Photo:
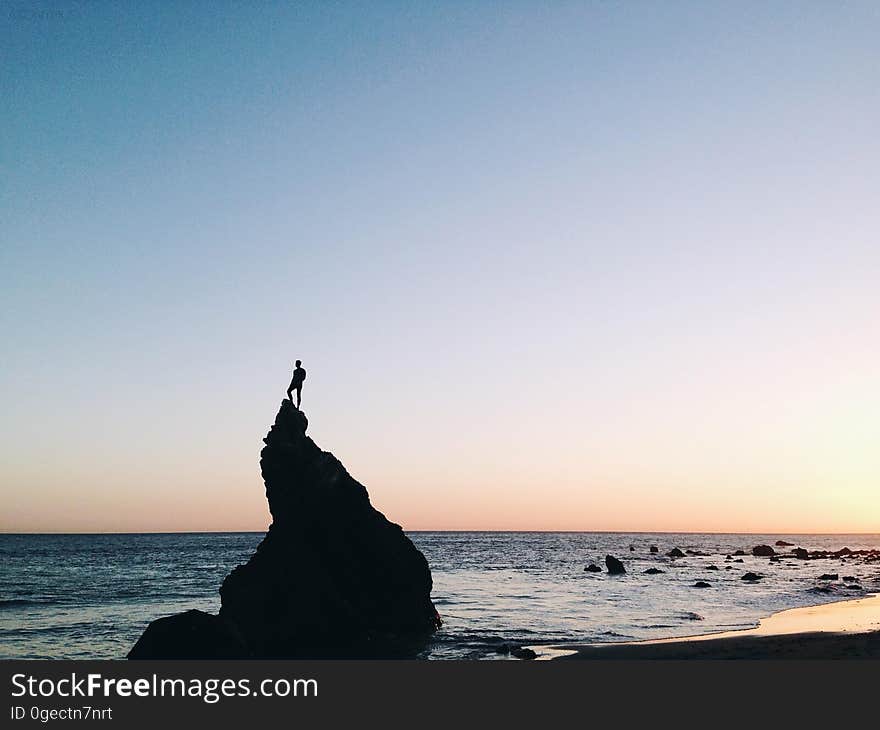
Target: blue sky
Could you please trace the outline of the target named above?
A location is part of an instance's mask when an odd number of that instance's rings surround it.
[[[124,3],[18,4],[0,18],[4,40],[0,126],[0,318],[4,335],[0,474],[5,530],[262,529],[266,520],[257,464],[259,447],[298,356],[310,372],[303,396],[313,438],[338,455],[392,519],[415,528],[873,530],[878,523],[878,339],[880,112],[880,9],[873,3],[600,3]]]

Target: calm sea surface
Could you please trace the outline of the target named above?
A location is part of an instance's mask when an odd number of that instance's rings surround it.
[[[494,648],[504,641],[533,646],[682,636],[752,626],[761,618],[783,609],[849,598],[880,590],[880,564],[864,565],[859,562],[787,560],[776,564],[746,554],[741,564],[724,560],[727,554],[781,538],[809,549],[880,548],[880,535],[774,535],[442,532],[409,534],[428,559],[434,578],[434,601],[445,623],[425,657],[430,658],[497,658]],[[82,535],[0,535],[0,658],[123,658],[150,620],[191,608],[216,612],[220,605],[218,589],[227,572],[250,557],[263,533],[196,533],[190,534]],[[607,553],[623,559],[628,573],[619,577],[583,572],[590,561],[602,565]],[[829,594],[816,589],[830,584],[817,578],[825,572],[858,577],[862,592],[832,581]],[[674,547],[706,554],[670,561],[663,554]],[[767,576],[752,585],[739,579],[749,569]],[[658,576],[642,573],[652,565],[667,572]],[[692,588],[697,579],[711,582],[711,588]],[[651,544],[659,547],[660,555],[649,554]]]

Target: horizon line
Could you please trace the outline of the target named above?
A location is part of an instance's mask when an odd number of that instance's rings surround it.
[[[684,530],[635,530],[631,531],[611,530],[523,529],[415,529],[409,530],[402,528],[405,534],[431,533],[523,534],[607,534],[640,535],[766,535],[792,536],[805,535],[815,536],[819,535],[838,536],[867,536],[880,535],[880,530],[875,532],[865,531],[810,531],[800,532],[767,530],[769,531],[724,531],[712,530],[706,531]],[[91,531],[71,532],[60,531],[40,532],[20,532],[0,530],[0,536],[100,536],[147,535],[201,535],[224,534],[268,534],[267,530],[236,530],[114,531],[95,532]]]

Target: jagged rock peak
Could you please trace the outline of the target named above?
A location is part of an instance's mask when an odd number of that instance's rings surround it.
[[[287,401],[283,401],[265,441],[260,463],[273,523],[252,559],[229,574],[221,587],[221,615],[238,626],[258,656],[316,655],[331,647],[352,655],[386,653],[386,648],[430,633],[440,622],[430,598],[432,583],[428,562],[399,527],[371,506],[366,488],[353,478],[333,454],[321,450],[306,433],[308,418]]]

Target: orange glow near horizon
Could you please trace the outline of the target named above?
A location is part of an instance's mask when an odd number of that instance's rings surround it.
[[[13,112],[0,115],[3,179],[0,303],[4,347],[0,375],[0,532],[261,531],[269,524],[258,454],[299,358],[308,373],[302,395],[311,437],[365,485],[376,508],[407,530],[509,530],[880,533],[880,162],[877,3],[498,3],[275,3],[263,14],[246,3],[227,3],[219,26],[185,3],[168,3],[158,16],[151,4],[83,3],[61,20],[35,17],[5,25],[3,87]]]
[[[533,456],[519,448],[512,457],[490,464],[458,452],[458,468],[399,459],[391,469],[374,461],[380,456],[356,450],[351,459],[339,454],[353,475],[368,487],[373,505],[407,530],[680,532],[811,533],[876,533],[880,524],[880,499],[875,488],[878,465],[871,443],[870,421],[851,420],[851,432],[829,432],[829,423],[818,429],[819,445],[812,449],[783,448],[781,441],[773,445],[779,462],[767,458],[767,453],[739,454],[737,459],[698,459],[692,454],[681,462],[661,444],[650,451],[642,449],[639,463],[624,464],[590,455],[556,450],[553,460],[532,461]],[[177,463],[166,478],[158,467],[133,475],[108,471],[85,486],[86,474],[66,473],[64,490],[35,473],[25,478],[41,495],[39,510],[24,500],[5,509],[0,526],[4,532],[127,532],[264,531],[270,520],[257,467],[242,466],[237,473],[192,472]],[[471,481],[471,472],[485,474],[480,486]],[[126,489],[115,487],[126,479]]]
[[[876,449],[880,400],[870,379],[852,373],[844,380],[783,404],[760,392],[761,409],[711,382],[689,386],[715,394],[708,411],[705,400],[684,401],[676,391],[651,402],[633,393],[631,402],[614,397],[607,406],[594,399],[592,427],[583,428],[580,404],[552,398],[530,408],[530,419],[517,418],[517,405],[508,405],[484,421],[461,422],[454,405],[434,404],[431,418],[387,419],[377,440],[376,420],[371,409],[335,415],[313,410],[309,433],[321,447],[333,451],[368,490],[375,507],[408,530],[470,530],[809,533],[877,533],[880,529],[880,450]],[[263,531],[270,523],[258,463],[259,444],[244,431],[266,430],[257,413],[236,434],[226,433],[237,420],[224,420],[221,404],[214,416],[201,414],[214,428],[194,439],[184,418],[151,433],[107,428],[105,437],[125,446],[105,450],[92,434],[76,431],[74,413],[66,436],[49,452],[23,459],[3,476],[4,509],[0,522],[2,532],[108,532]],[[554,430],[533,428],[534,423],[555,425]]]

